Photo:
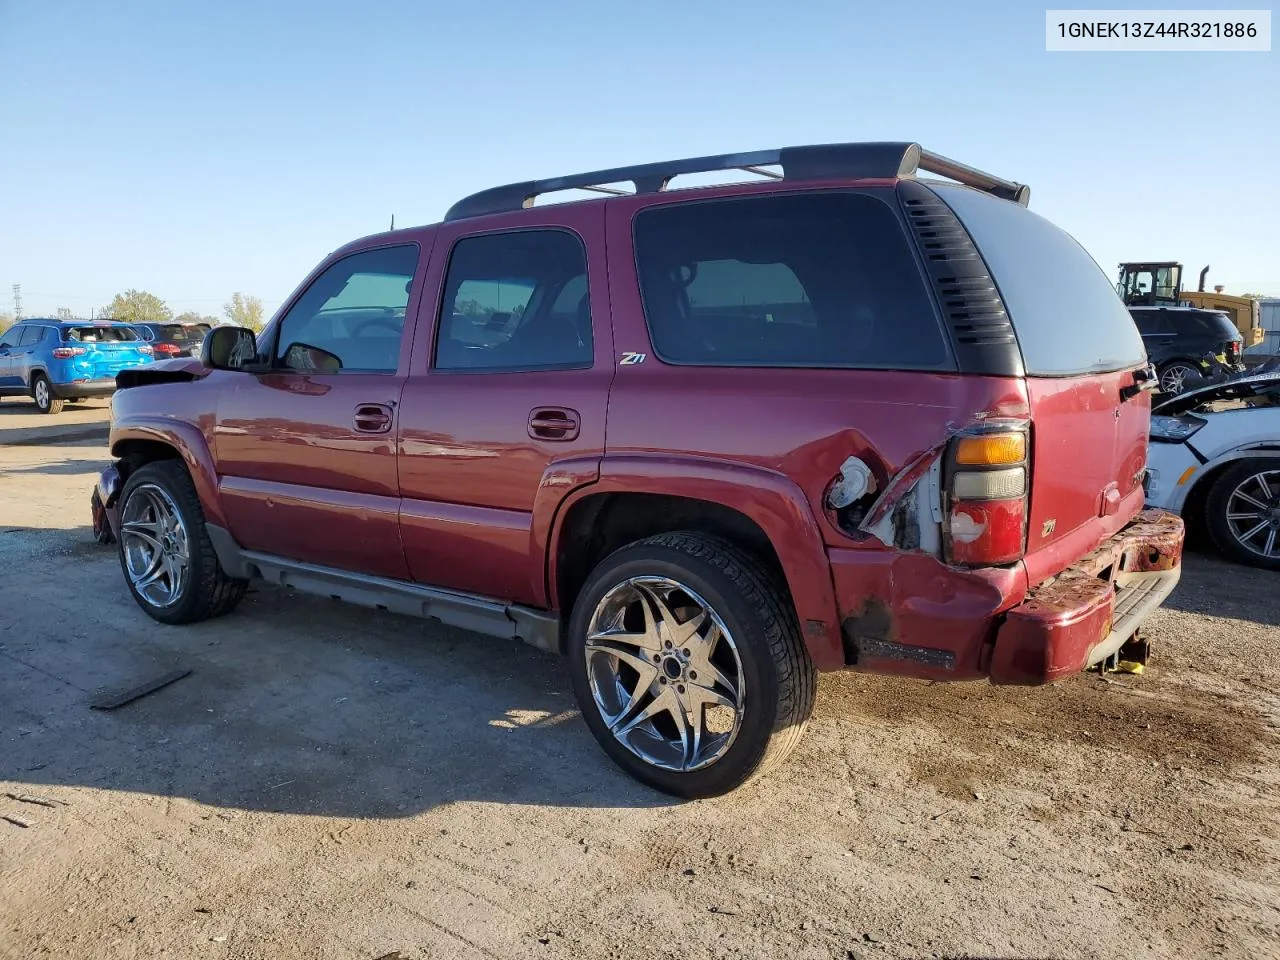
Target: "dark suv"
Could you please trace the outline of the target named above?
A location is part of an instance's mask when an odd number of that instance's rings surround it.
[[[1206,355],[1214,356],[1219,363],[1242,370],[1243,338],[1229,315],[1223,312],[1183,307],[1132,307],[1130,311],[1141,335],[1149,358],[1157,369],[1161,391],[1171,395],[1181,393],[1188,378],[1197,376],[1206,370],[1201,362]]]
[[[151,344],[157,359],[164,359],[199,355],[204,338],[212,328],[210,324],[198,324],[167,322],[138,322],[133,324],[142,334],[145,340]]]
[[[168,360],[120,378],[109,445],[115,458],[93,494],[118,542],[125,582],[144,612],[165,623],[186,623],[231,612],[253,578],[451,624],[564,653],[586,724],[617,764],[657,788],[688,797],[723,793],[780,760],[796,745],[814,704],[815,670],[847,669],[933,679],[1040,685],[1116,659],[1142,658],[1136,631],[1178,581],[1183,533],[1178,517],[1142,509],[1152,376],[1135,326],[1101,269],[1071,237],[1026,209],[1028,189],[899,142],[802,147],[646,165],[494,188],[456,203],[441,224],[368,236],[333,252],[306,278],[259,337],[241,327],[212,330],[200,360]],[[673,177],[728,168],[750,172],[756,182],[669,190]],[[539,194],[593,188],[606,198],[535,206]],[[954,182],[916,179],[922,169]]]

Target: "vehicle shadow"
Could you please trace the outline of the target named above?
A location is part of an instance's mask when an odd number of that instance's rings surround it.
[[[94,459],[86,458],[73,459],[69,458],[59,461],[25,465],[15,465],[7,464],[4,468],[4,473],[13,475],[24,474],[59,476],[90,475],[95,476],[106,461],[106,457]],[[78,441],[77,445],[92,445],[96,449],[104,446],[99,443]]]
[[[490,639],[459,630],[258,585],[231,616],[186,627],[168,627],[149,620],[127,595],[113,548],[86,549],[52,578],[39,569],[17,571],[5,579],[5,594],[25,598],[19,613],[0,633],[0,777],[29,792],[54,796],[58,787],[88,787],[181,798],[224,808],[360,818],[401,817],[460,800],[573,807],[654,807],[675,802],[623,775],[602,753],[578,715],[562,660],[515,642]],[[93,710],[92,702],[181,669],[190,675],[115,710]],[[70,534],[88,540],[86,527]]]
[[[1187,613],[1250,621],[1269,627],[1280,626],[1280,572],[1261,569],[1231,562],[1215,552],[1209,546],[1196,546],[1184,555],[1184,572],[1178,586],[1163,604],[1167,608]]]

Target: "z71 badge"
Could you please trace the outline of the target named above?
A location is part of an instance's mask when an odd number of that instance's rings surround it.
[[[644,362],[646,358],[646,354],[642,352],[629,352],[623,352],[620,361],[620,365],[636,365]]]

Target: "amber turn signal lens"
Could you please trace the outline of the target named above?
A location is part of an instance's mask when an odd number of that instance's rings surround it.
[[[1026,436],[1020,432],[1013,434],[995,434],[962,438],[959,443],[956,455],[956,463],[963,465],[997,465],[1021,463],[1026,457]]]

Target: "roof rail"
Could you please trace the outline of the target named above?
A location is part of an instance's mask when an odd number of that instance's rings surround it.
[[[675,176],[726,170],[740,170],[772,179],[816,180],[823,179],[912,178],[920,171],[936,174],[1026,206],[1029,201],[1029,187],[988,173],[922,149],[919,144],[907,142],[870,142],[799,146],[787,148],[692,158],[614,168],[560,177],[507,184],[472,194],[454,204],[445,215],[446,222],[531,207],[537,195],[573,189],[616,195],[629,195],[611,184],[630,182],[638,194],[664,191]],[[760,168],[771,166],[782,167],[782,175]]]

